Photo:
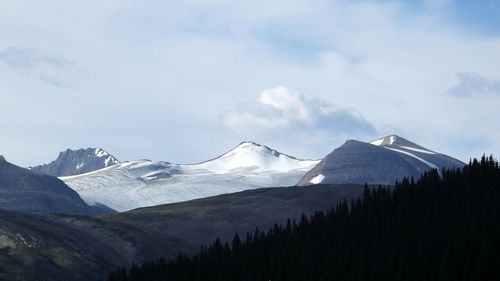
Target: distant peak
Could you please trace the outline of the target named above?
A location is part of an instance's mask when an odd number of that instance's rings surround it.
[[[349,139],[348,141],[347,139],[343,145],[360,144],[358,143],[367,144],[364,142],[352,139]]]
[[[392,134],[375,140],[370,142],[370,144],[377,145],[377,146],[388,145],[392,145],[396,143],[397,141],[402,140],[406,141],[405,139],[395,134]]]
[[[310,160],[302,160],[277,151],[266,146],[250,141],[243,141],[237,146],[225,153],[215,158],[196,164],[200,168],[206,169],[220,173],[226,173],[235,169],[249,169],[253,172],[260,171],[287,171],[306,168],[309,169],[320,161]]]
[[[262,147],[263,145],[257,143],[252,141],[242,141],[238,146],[238,147],[243,146],[255,146]]]
[[[94,148],[96,149],[92,149],[94,150],[94,154],[98,157],[102,157],[109,156],[111,155],[103,149],[101,148]]]
[[[277,155],[281,153],[264,145],[262,145],[252,141],[242,141],[239,145],[230,151],[230,152],[247,151],[245,150],[258,151],[266,151],[273,154]]]
[[[296,158],[280,152],[265,145],[260,144],[252,141],[242,141],[239,145],[215,159],[219,158],[234,157],[232,156],[243,154],[272,155],[275,157],[279,157],[282,155],[293,159],[297,159]]]
[[[382,138],[380,138],[370,142],[370,144],[383,147],[390,148],[394,148],[401,149],[413,152],[418,152],[430,154],[435,154],[435,152],[408,140],[395,134],[391,134]]]
[[[80,152],[91,152],[96,150],[96,148],[92,148],[88,147],[90,148],[83,148],[75,149],[69,148],[59,153],[62,154],[68,154]]]
[[[108,152],[101,148],[92,148],[88,147],[90,148],[71,149],[69,148],[59,154],[68,154],[81,153],[85,153],[91,155],[93,154],[94,155],[98,157],[104,157],[111,156]]]
[[[94,171],[120,163],[116,158],[101,148],[91,148],[69,149],[69,148],[59,153],[61,154],[53,161],[47,164],[32,167],[33,170],[59,177],[64,176],[70,176]]]
[[[0,162],[6,162],[6,160],[1,154],[0,157]]]

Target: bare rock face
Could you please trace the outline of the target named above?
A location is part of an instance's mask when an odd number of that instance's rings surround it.
[[[411,177],[418,178],[422,173],[431,169],[454,168],[463,167],[465,163],[446,155],[432,151],[416,144],[396,135],[389,136],[375,140],[369,143],[353,140],[348,141],[328,155],[304,176],[297,185],[303,186],[321,183],[326,184],[378,184],[391,185],[405,177]]]
[[[31,170],[58,177],[76,175],[94,171],[120,163],[116,158],[101,148],[89,148],[74,150],[68,149],[60,153],[57,159],[48,164],[41,165],[31,168]]]

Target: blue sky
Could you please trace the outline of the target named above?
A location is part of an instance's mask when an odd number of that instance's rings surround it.
[[[498,154],[500,150],[500,134],[498,130],[500,95],[500,6],[493,1],[436,0],[416,1],[305,1],[214,1],[111,0],[107,1],[7,0],[0,3],[0,100],[1,154],[14,163],[26,166],[52,161],[65,148],[102,147],[121,160],[145,158],[181,163],[199,162],[218,155],[245,140],[260,142],[288,154],[304,158],[321,158],[348,139],[371,140],[384,135],[396,133],[429,148],[455,156],[463,160],[486,153]]]
[[[492,0],[470,1],[472,0],[456,0],[453,5],[451,18],[464,26],[470,26],[485,34],[498,35],[500,34],[499,25],[500,27],[500,5],[498,1]]]

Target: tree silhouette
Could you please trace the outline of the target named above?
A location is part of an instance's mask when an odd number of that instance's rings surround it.
[[[163,280],[243,281],[316,280],[454,280],[500,280],[500,171],[498,163],[492,156],[484,156],[479,160],[474,159],[464,168],[439,171],[433,170],[425,173],[418,179],[403,179],[392,188],[380,186],[372,189],[366,185],[362,198],[348,202],[342,202],[328,212],[318,212],[309,217],[303,215],[298,223],[288,220],[285,226],[275,225],[265,233],[257,229],[252,233],[248,233],[243,243],[237,233],[230,246],[218,239],[211,245],[193,257],[179,256],[176,260],[166,261],[161,259],[133,267],[127,271],[121,269],[111,273],[108,281]]]

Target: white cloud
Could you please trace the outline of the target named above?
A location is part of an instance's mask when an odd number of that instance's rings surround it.
[[[458,97],[468,97],[478,95],[500,95],[500,80],[495,80],[489,79],[480,75],[476,73],[470,72],[465,72],[457,74],[459,83],[448,91],[450,95]]]
[[[374,126],[363,118],[360,114],[353,110],[345,109],[320,99],[283,87],[277,87],[270,89],[264,90],[259,96],[256,102],[246,103],[239,104],[236,108],[224,114],[222,118],[224,125],[239,133],[254,135],[288,135],[288,141],[297,141],[296,135],[310,135],[327,134],[338,138],[348,136],[362,136],[373,135],[375,132]]]
[[[5,105],[0,112],[0,125],[3,129],[1,151],[7,158],[26,166],[48,161],[61,149],[78,146],[103,146],[121,159],[144,157],[175,162],[201,161],[215,155],[245,138],[259,141],[294,155],[306,157],[321,157],[350,137],[369,140],[370,125],[363,128],[362,118],[350,108],[355,108],[383,134],[396,132],[438,151],[453,153],[464,160],[472,156],[467,146],[448,151],[449,139],[467,135],[486,137],[491,145],[487,150],[500,151],[500,134],[491,130],[500,118],[494,99],[500,96],[485,95],[472,99],[455,99],[445,93],[457,84],[456,74],[466,69],[494,79],[500,78],[500,37],[477,33],[466,24],[456,25],[442,14],[453,9],[454,1],[425,1],[427,10],[417,9],[408,1],[260,1],[203,1],[113,0],[107,1],[7,0],[0,3],[0,51],[4,56],[0,63],[0,104]],[[290,85],[318,97],[313,102],[292,91],[278,99],[276,94],[257,100],[254,95],[269,85]],[[219,118],[222,112],[245,100],[256,100],[239,106],[225,115],[226,126],[240,130],[234,134],[221,124]],[[289,133],[302,141],[288,142]],[[307,145],[318,140],[317,146]]]
[[[311,103],[310,98],[306,96],[295,91],[290,90],[285,87],[276,87],[276,88],[264,90],[261,94],[259,98],[258,102],[265,106],[270,106],[268,107],[274,108],[282,112],[283,115],[287,118],[292,118],[300,120],[307,122],[311,122],[312,114],[308,108],[308,104]]]

